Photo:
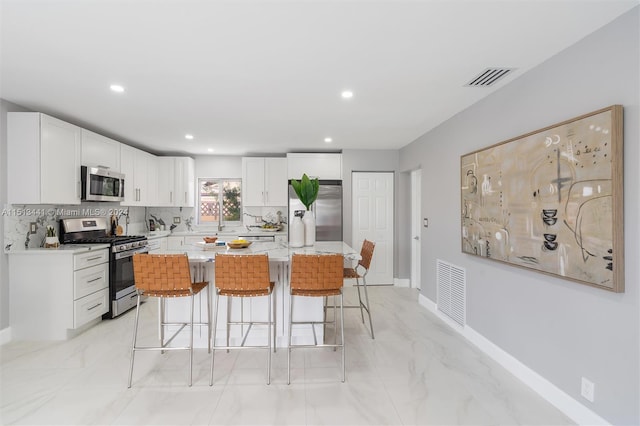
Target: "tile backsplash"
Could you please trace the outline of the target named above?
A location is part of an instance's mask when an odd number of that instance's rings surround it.
[[[125,235],[136,235],[145,233],[149,231],[149,219],[153,219],[157,223],[164,222],[166,231],[174,224],[174,232],[181,232],[211,229],[218,224],[204,225],[198,225],[195,215],[197,209],[188,207],[181,208],[175,207],[135,207],[121,206],[116,203],[92,203],[88,202],[80,205],[5,205],[2,210],[2,219],[4,223],[4,234],[3,247],[5,252],[12,250],[23,250],[27,248],[41,247],[44,243],[47,226],[52,226],[59,237],[59,219],[74,217],[100,217],[109,218],[113,213],[118,219],[119,223],[124,229]],[[242,221],[244,226],[255,226],[261,224],[261,220],[272,222],[276,221],[279,211],[282,222],[287,223],[286,206],[281,207],[245,207]],[[30,233],[31,223],[35,223],[36,231],[35,235]]]
[[[125,234],[132,234],[146,232],[145,217],[145,207],[131,207],[121,206],[116,203],[84,203],[80,205],[5,205],[2,210],[2,220],[4,220],[4,236],[3,245],[4,251],[41,247],[44,241],[47,226],[52,226],[59,237],[59,219],[74,217],[103,217],[108,219],[112,215],[118,216],[119,223],[124,229]],[[35,235],[30,233],[32,223],[35,223],[36,231]]]

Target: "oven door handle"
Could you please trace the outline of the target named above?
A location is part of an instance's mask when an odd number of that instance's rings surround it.
[[[136,249],[128,250],[123,252],[115,253],[115,259],[117,260],[126,258],[131,257],[136,253],[149,253],[149,249],[146,245],[145,247],[141,247]]]

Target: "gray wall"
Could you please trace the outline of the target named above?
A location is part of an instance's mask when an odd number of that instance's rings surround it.
[[[640,424],[639,402],[640,266],[639,228],[640,182],[638,168],[640,163],[639,130],[639,7],[631,11],[441,125],[400,151],[400,167],[402,171],[422,166],[422,198],[423,216],[430,218],[430,227],[423,230],[423,263],[422,287],[424,296],[436,301],[435,262],[438,257],[467,269],[467,321],[469,326],[605,419],[615,424]],[[462,254],[460,250],[460,192],[459,161],[461,155],[496,143],[613,104],[622,104],[624,108],[624,164],[625,264],[626,292],[617,294],[495,262]],[[580,382],[583,375],[596,384],[595,402],[591,403],[580,396]],[[398,220],[409,221],[408,212]]]
[[[7,203],[7,125],[7,112],[26,111],[24,108],[1,99],[0,100],[0,206],[3,210]],[[8,266],[8,256],[4,252],[4,246],[3,244],[0,256],[0,330],[10,327],[9,291]],[[4,217],[0,217],[0,237],[4,236]]]
[[[198,156],[194,157],[195,161],[195,178],[242,178],[242,156],[218,156],[212,155],[210,156]]]

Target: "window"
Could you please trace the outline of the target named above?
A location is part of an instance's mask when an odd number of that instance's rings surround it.
[[[199,194],[198,199],[199,210],[198,213],[198,224],[204,225],[209,224],[240,224],[242,219],[241,188],[241,179],[223,179],[201,178],[198,181]]]

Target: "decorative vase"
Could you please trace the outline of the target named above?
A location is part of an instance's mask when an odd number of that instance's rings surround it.
[[[47,248],[58,248],[60,244],[57,236],[54,236],[50,237],[45,237],[45,242],[44,247]]]
[[[305,228],[301,218],[298,216],[293,216],[293,217],[289,226],[289,231],[290,239],[289,243],[290,247],[303,247],[305,242]]]
[[[304,225],[304,246],[314,246],[316,239],[316,224],[314,212],[310,210],[307,210],[304,215],[302,221]]]

